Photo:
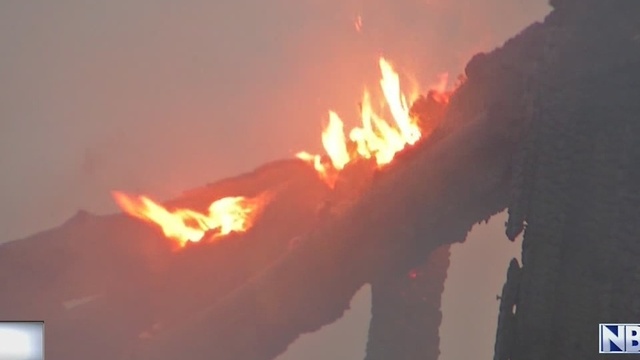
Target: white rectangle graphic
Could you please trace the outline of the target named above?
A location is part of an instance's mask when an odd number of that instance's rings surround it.
[[[44,360],[44,322],[16,322],[0,321],[0,360]]]

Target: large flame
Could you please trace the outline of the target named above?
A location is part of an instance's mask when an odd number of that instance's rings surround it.
[[[415,119],[410,114],[410,106],[406,96],[401,90],[399,75],[388,61],[381,56],[379,63],[382,77],[380,81],[380,86],[386,102],[387,107],[393,121],[388,121],[372,109],[370,92],[365,88],[360,111],[361,125],[354,128],[349,132],[348,141],[345,135],[343,122],[335,112],[329,110],[329,121],[323,131],[322,136],[322,143],[329,161],[323,161],[323,157],[319,155],[314,155],[304,152],[298,153],[296,157],[311,163],[328,185],[333,188],[337,177],[337,172],[341,170],[350,162],[360,158],[369,159],[374,158],[379,168],[391,162],[396,154],[408,145],[413,145],[422,137],[429,134],[423,134]],[[444,92],[448,80],[446,74],[441,77],[434,91],[443,94],[441,101],[446,102]],[[350,151],[350,147],[354,147],[355,151]]]
[[[123,211],[132,216],[157,225],[161,228],[165,236],[174,240],[179,247],[184,247],[189,242],[199,242],[205,237],[205,233],[209,231],[213,234],[211,239],[215,239],[233,232],[243,232],[248,230],[253,224],[259,212],[267,200],[265,195],[252,198],[238,196],[222,198],[211,203],[206,214],[188,209],[181,208],[170,210],[145,196],[131,196],[115,191],[111,193]]]

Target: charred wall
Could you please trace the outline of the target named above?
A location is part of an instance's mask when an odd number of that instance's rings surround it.
[[[535,23],[492,53],[475,55],[466,68],[467,80],[454,95],[442,125],[432,134],[434,139],[444,138],[468,123],[487,118],[511,138],[520,139],[519,147],[513,152],[511,196],[506,233],[511,240],[524,231],[522,267],[514,260],[510,265],[500,307],[495,359],[588,359],[597,357],[597,323],[602,322],[627,322],[640,317],[637,289],[640,268],[634,260],[640,250],[637,239],[640,228],[640,105],[640,3],[632,1],[558,1],[551,2],[555,9],[542,23]],[[398,325],[403,310],[413,307],[397,297],[402,281],[374,291],[374,313],[383,317],[396,311],[395,319],[387,320],[388,334],[382,337],[375,329],[382,320],[372,322],[367,356],[372,359],[386,347],[398,358],[431,358],[438,343],[436,339],[429,349],[408,352],[407,340],[429,342],[437,338],[401,337],[412,330],[416,318]]]
[[[631,1],[553,1],[556,8],[545,21],[547,39],[542,57],[531,81],[533,108],[531,127],[514,166],[516,177],[507,232],[511,238],[524,228],[522,268],[508,273],[519,274],[505,285],[505,290],[514,296],[503,296],[496,345],[496,359],[598,359],[597,338],[599,322],[630,322],[640,318],[639,287],[640,275],[638,234],[640,230],[640,83],[640,3]]]
[[[439,355],[439,327],[442,319],[441,306],[441,298],[450,262],[450,245],[443,245],[431,253],[425,263],[399,276],[390,276],[373,284],[372,289],[372,314],[365,360],[406,359],[424,359],[437,360]]]

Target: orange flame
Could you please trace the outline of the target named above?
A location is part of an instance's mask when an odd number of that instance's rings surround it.
[[[350,157],[347,148],[343,122],[335,112],[331,111],[329,113],[329,122],[322,134],[322,143],[335,169],[340,170],[350,161]]]
[[[123,211],[132,216],[160,226],[165,236],[175,241],[179,248],[186,246],[187,242],[199,242],[204,238],[207,231],[212,231],[213,235],[212,240],[234,232],[243,232],[251,228],[260,210],[264,205],[267,199],[264,195],[253,198],[248,198],[239,196],[222,198],[211,203],[206,214],[192,210],[179,208],[173,210],[169,210],[145,196],[131,196],[115,191],[111,193]]]
[[[307,152],[300,152],[296,154],[296,157],[312,165],[319,175],[322,180],[332,189],[337,181],[338,171],[335,167],[331,162],[331,159],[318,155],[311,154]]]
[[[322,142],[326,153],[330,160],[330,164],[323,162],[321,156],[307,153],[297,153],[297,157],[312,164],[326,183],[332,188],[335,183],[336,175],[329,170],[333,166],[334,172],[342,170],[348,163],[359,158],[369,159],[374,158],[379,168],[391,162],[396,154],[408,145],[413,145],[423,136],[416,120],[410,114],[410,106],[406,96],[401,91],[399,75],[388,61],[381,57],[378,62],[382,75],[380,86],[393,121],[389,122],[372,109],[370,93],[365,88],[360,112],[361,116],[361,125],[350,130],[347,140],[343,129],[344,125],[339,116],[333,111],[329,111],[329,121],[322,134]],[[443,93],[447,85],[448,79],[447,75],[443,73],[434,89],[438,94]],[[349,141],[356,147],[354,152],[349,152]]]

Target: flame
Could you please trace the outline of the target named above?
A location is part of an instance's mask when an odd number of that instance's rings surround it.
[[[379,84],[382,91],[387,109],[393,121],[389,121],[374,111],[369,91],[365,88],[363,95],[360,112],[361,125],[353,128],[349,133],[348,140],[345,135],[343,122],[335,112],[329,110],[329,121],[322,133],[322,143],[326,153],[330,159],[328,163],[322,161],[322,157],[304,152],[295,155],[299,158],[312,164],[324,181],[332,188],[335,183],[336,173],[343,169],[347,164],[359,158],[368,159],[374,158],[379,168],[391,162],[396,154],[409,145],[413,145],[424,136],[416,120],[410,114],[410,106],[406,96],[401,90],[399,75],[385,58],[381,57],[378,62],[382,77]],[[432,87],[436,94],[443,94],[439,101],[445,102],[449,99],[444,95],[448,81],[448,74],[441,74],[438,83]],[[351,145],[356,151],[349,151]],[[334,171],[330,171],[331,166]]]
[[[335,169],[340,170],[350,161],[350,157],[347,148],[343,122],[335,112],[331,111],[329,113],[329,122],[322,134],[322,143]]]
[[[264,205],[267,198],[263,195],[253,198],[248,198],[240,196],[222,198],[211,203],[206,214],[194,210],[181,208],[170,210],[145,196],[131,196],[115,191],[111,193],[123,211],[132,216],[160,226],[165,236],[175,241],[179,248],[186,246],[187,242],[199,242],[204,238],[207,231],[212,231],[214,239],[227,235],[233,232],[243,232],[251,228],[260,210]]]
[[[331,188],[334,187],[337,180],[338,175],[338,171],[335,167],[331,162],[331,159],[318,155],[311,154],[307,152],[300,152],[296,154],[296,157],[312,165],[319,175],[322,180]]]

